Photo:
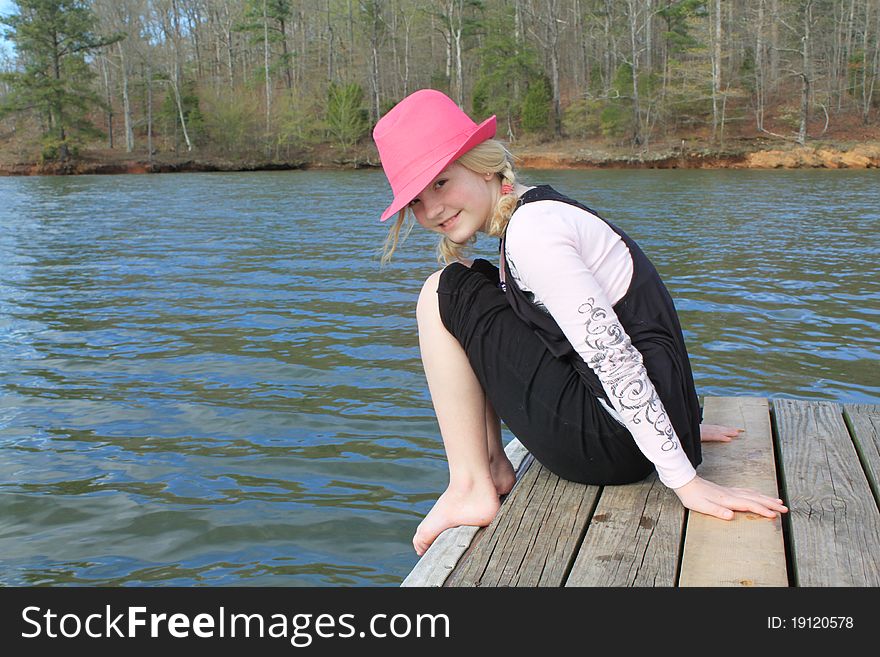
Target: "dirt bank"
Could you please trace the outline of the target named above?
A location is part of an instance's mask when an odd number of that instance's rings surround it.
[[[199,160],[186,159],[157,161],[120,159],[112,161],[99,161],[92,159],[77,159],[66,162],[0,164],[0,175],[17,176],[51,175],[132,174],[190,172],[245,171],[280,170],[300,169],[306,165],[302,162],[269,162],[247,161]]]
[[[850,168],[880,168],[880,144],[862,144],[847,150],[840,150],[835,148],[811,147],[801,147],[789,150],[764,150],[748,154],[742,166],[749,168],[825,168],[829,169]]]
[[[850,147],[832,146],[803,146],[780,149],[752,148],[742,145],[726,150],[679,147],[660,149],[653,152],[637,154],[610,152],[606,150],[574,149],[565,145],[548,145],[544,148],[528,147],[517,152],[518,165],[523,168],[549,169],[632,168],[643,169],[647,168],[668,169],[672,168],[695,169],[738,168],[762,169],[785,168],[825,168],[829,169],[852,168],[880,168],[880,143],[871,142]]]
[[[577,142],[569,141],[529,145],[518,144],[513,147],[519,167],[538,169],[593,169],[610,168],[633,169],[705,169],[728,168],[770,169],[779,168],[823,168],[830,169],[853,168],[880,168],[880,142],[868,142],[850,146],[830,145],[776,148],[766,148],[766,142],[739,143],[726,149],[691,147],[684,143],[673,147],[660,147],[647,153],[634,153],[628,149],[588,148]],[[332,150],[312,152],[292,161],[249,159],[233,159],[218,157],[185,158],[171,154],[161,154],[153,158],[107,151],[92,152],[85,156],[65,163],[0,162],[0,174],[13,176],[48,175],[103,174],[284,170],[314,168],[331,169],[371,168],[379,166],[378,156],[372,145],[365,145],[344,156]]]

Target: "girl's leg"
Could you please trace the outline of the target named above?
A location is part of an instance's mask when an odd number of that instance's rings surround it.
[[[490,471],[498,495],[506,495],[511,491],[516,481],[516,474],[504,450],[501,438],[501,431],[500,420],[491,403],[487,397],[486,402],[486,431],[487,435]]]
[[[490,468],[490,438],[500,446],[500,427],[496,438],[494,430],[488,430],[490,409],[482,388],[460,343],[447,331],[440,318],[437,289],[441,272],[436,272],[426,281],[419,298],[417,309],[420,349],[429,389],[446,451],[450,475],[449,486],[419,526],[413,539],[415,551],[421,556],[441,532],[448,528],[463,525],[487,526],[497,513],[500,503]]]

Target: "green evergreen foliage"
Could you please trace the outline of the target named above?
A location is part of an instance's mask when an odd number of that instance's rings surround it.
[[[600,126],[602,135],[611,138],[619,138],[623,137],[631,132],[632,118],[631,110],[616,102],[607,102],[600,114]]]
[[[363,89],[357,83],[343,84],[331,83],[328,90],[328,99],[326,119],[328,129],[335,142],[344,148],[349,148],[359,141],[367,132],[369,127],[369,117],[368,110],[363,107],[364,97]]]
[[[521,118],[523,130],[528,133],[535,134],[542,134],[548,132],[551,128],[552,96],[551,85],[545,76],[538,76],[531,81],[523,101]]]
[[[262,47],[264,40],[268,40],[269,44],[276,44],[284,39],[284,27],[290,20],[292,11],[291,0],[245,0],[243,21],[235,26],[236,31],[248,34],[251,43]],[[293,53],[287,53],[287,61],[282,54],[278,56],[273,55],[270,64],[270,72],[276,71],[280,68],[289,65]]]
[[[480,64],[479,73],[472,92],[472,110],[475,117],[483,118],[496,114],[500,125],[518,125],[524,96],[529,80],[539,75],[536,52],[527,44],[514,38],[514,17],[511,8],[502,8],[486,17],[486,33],[478,53]]]
[[[383,101],[380,107],[380,117],[383,116],[395,106],[401,99],[397,98],[388,98]]]
[[[620,138],[632,133],[633,129],[632,104],[632,67],[627,64],[621,64],[616,70],[612,82],[611,97],[604,99],[599,113],[600,129],[602,135],[611,138]]]
[[[707,14],[707,0],[679,0],[669,3],[664,7],[659,9],[657,13],[666,23],[667,29],[663,36],[667,41],[672,52],[681,53],[693,48],[697,47],[701,44],[692,33],[693,25],[693,18]]]
[[[443,71],[438,68],[431,72],[429,88],[435,89],[448,95],[450,92],[450,88],[451,80]]]
[[[260,135],[263,128],[260,111],[254,102],[254,97],[243,94],[230,96],[208,89],[205,94],[205,108],[204,127],[206,138],[212,149],[221,154],[233,156],[258,150],[260,146]]]
[[[322,112],[321,102],[319,98],[305,94],[297,94],[291,93],[280,99],[277,123],[276,154],[280,156],[282,152],[288,156],[294,153],[306,151],[324,140],[327,133],[327,124],[319,118]]]
[[[562,120],[564,133],[569,137],[586,138],[597,136],[602,133],[602,124],[601,115],[608,102],[596,99],[580,99],[570,103],[564,112]]]
[[[268,21],[264,25],[264,0],[244,0],[244,20],[235,26],[235,30],[249,34],[251,42],[257,44],[262,44],[267,36],[270,43],[276,43],[284,37],[278,26],[289,20],[291,13],[291,5],[290,0],[265,0],[265,16]]]
[[[119,40],[123,36],[101,37],[95,34],[96,21],[87,4],[79,0],[14,0],[19,13],[0,19],[8,28],[4,34],[15,44],[22,65],[20,70],[0,74],[11,90],[3,99],[0,109],[0,118],[12,113],[37,112],[44,127],[42,136],[43,158],[65,160],[74,155],[80,140],[101,135],[88,118],[89,109],[103,105],[92,85],[94,75],[86,61],[87,55]]]

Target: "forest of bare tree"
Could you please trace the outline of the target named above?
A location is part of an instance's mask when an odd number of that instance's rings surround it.
[[[736,137],[757,137],[802,143],[832,135],[877,134],[880,99],[880,0],[385,0],[16,0],[13,14],[4,18],[6,37],[15,49],[0,58],[0,150],[68,157],[83,148],[150,153],[210,153],[219,157],[307,158],[316,149],[332,147],[342,152],[368,142],[370,126],[397,101],[414,90],[428,86],[443,90],[477,118],[498,114],[500,137],[511,141],[594,140],[643,152],[670,140],[695,139],[718,146]]]

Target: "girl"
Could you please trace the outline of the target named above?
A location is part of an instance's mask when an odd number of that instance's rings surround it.
[[[730,441],[740,430],[703,425],[686,349],[672,300],[652,264],[628,236],[584,206],[547,186],[525,187],[517,181],[509,152],[495,139],[495,116],[477,125],[452,100],[436,90],[421,90],[405,98],[379,121],[372,133],[395,198],[380,219],[399,215],[387,238],[383,262],[393,255],[407,212],[423,227],[440,235],[439,252],[447,266],[426,279],[417,304],[420,351],[449,464],[450,484],[416,531],[412,544],[421,556],[441,532],[456,525],[489,525],[515,481],[515,473],[502,447],[499,417],[543,466],[565,479],[596,485],[631,483],[645,478],[653,469],[688,509],[730,520],[738,509],[772,518],[787,511],[781,500],[751,490],[718,486],[696,475],[701,440]],[[501,238],[499,269],[486,261],[465,259],[463,248],[480,232]]]

